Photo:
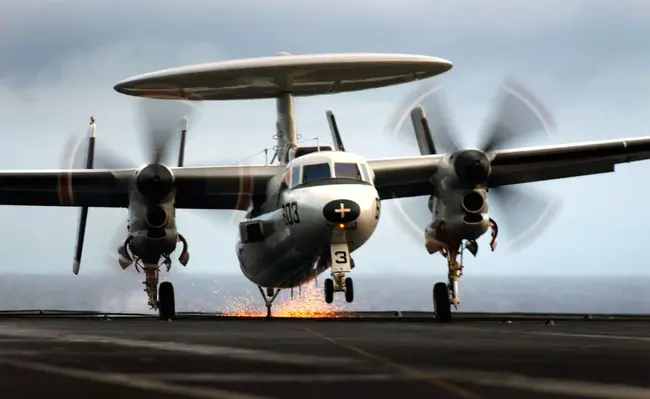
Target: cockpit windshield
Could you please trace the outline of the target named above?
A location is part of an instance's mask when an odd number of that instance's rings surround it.
[[[302,182],[304,183],[316,180],[327,179],[332,177],[331,174],[330,165],[327,163],[320,163],[318,164],[304,165],[302,175]]]
[[[335,163],[335,177],[340,178],[346,178],[358,180],[363,180],[357,163]]]

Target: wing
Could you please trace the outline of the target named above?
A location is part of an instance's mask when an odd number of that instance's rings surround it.
[[[135,173],[136,169],[108,170],[96,169],[89,170],[0,171],[0,205],[58,206],[124,207],[128,206],[128,185],[130,177]]]
[[[266,166],[255,165],[251,166],[229,166],[172,168],[176,181],[177,188],[176,203],[177,208],[238,210],[247,210],[251,202],[259,204],[265,200],[267,195],[267,184],[269,180],[281,174],[285,169],[284,165],[270,165]]]
[[[100,207],[129,207],[129,185],[137,169],[106,170],[95,169],[88,170],[4,171],[0,171],[0,205]],[[265,198],[267,182],[284,168],[279,165],[272,166],[228,166],[172,168],[177,183],[176,207],[181,208],[247,210],[250,201]]]
[[[490,187],[589,175],[614,172],[616,164],[640,161],[650,159],[650,137],[586,143],[497,151],[492,161],[492,171],[489,181]]]
[[[492,171],[488,183],[490,187],[613,172],[616,164],[650,159],[650,137],[594,142],[575,144],[525,148],[495,151],[492,161]],[[443,156],[438,155],[398,158],[379,159],[367,161],[375,174],[375,183],[381,198],[386,199],[427,195],[431,193],[429,179],[435,171]]]
[[[422,156],[391,158],[369,160],[368,163],[374,174],[375,178],[375,186],[379,194],[381,199],[385,199],[409,197],[431,194],[431,187],[430,178],[437,169],[438,165],[442,159],[444,155],[429,155]]]

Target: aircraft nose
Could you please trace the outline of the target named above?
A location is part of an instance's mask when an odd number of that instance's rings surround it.
[[[360,205],[351,200],[345,199],[329,201],[323,208],[323,215],[326,220],[332,223],[348,223],[356,221],[359,218],[361,211]]]

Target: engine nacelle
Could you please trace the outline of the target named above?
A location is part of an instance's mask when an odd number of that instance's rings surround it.
[[[489,227],[489,219],[487,213],[488,208],[485,190],[481,189],[475,189],[471,190],[454,187],[446,187],[443,185],[437,190],[439,197],[435,197],[429,201],[434,223],[442,220],[445,224],[446,234],[444,235],[454,242],[462,240],[475,240],[487,231]]]
[[[486,205],[487,204],[485,196],[485,192],[482,190],[473,190],[467,192],[463,195],[461,200],[460,205],[463,211],[468,214],[479,214],[485,211]]]
[[[436,252],[449,249],[449,241],[448,237],[446,233],[446,229],[445,222],[440,220],[435,220],[426,228],[425,233],[425,247],[430,255]]]
[[[169,216],[163,207],[158,205],[149,205],[145,213],[144,218],[146,224],[152,229],[159,229],[164,227],[167,223]]]
[[[425,234],[428,240],[427,248],[430,252],[437,247],[444,249],[445,245],[459,245],[464,240],[476,240],[489,229],[489,223],[487,197],[485,186],[491,170],[489,160],[483,151],[467,149],[448,154],[442,159],[435,174],[431,179],[434,195],[429,198],[428,206],[433,215],[433,223]]]
[[[432,219],[434,222],[442,219],[442,204],[440,200],[441,199],[439,199],[433,195],[432,194],[429,198],[428,203],[428,208],[429,210],[432,214]]]

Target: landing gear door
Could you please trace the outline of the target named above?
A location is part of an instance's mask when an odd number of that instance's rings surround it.
[[[351,269],[351,264],[349,250],[347,243],[343,243],[339,244],[331,244],[330,253],[332,261],[331,269],[332,273],[343,272],[349,272]]]

